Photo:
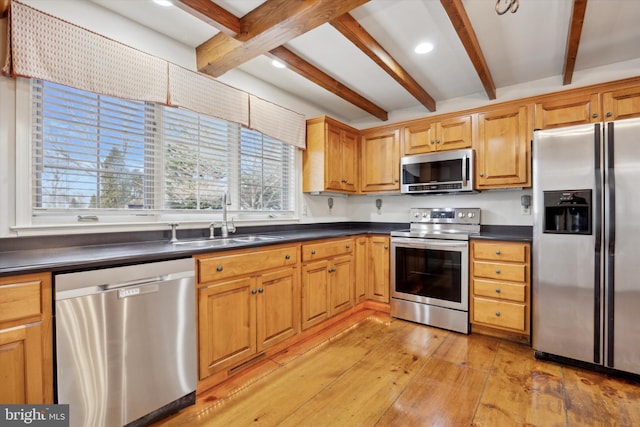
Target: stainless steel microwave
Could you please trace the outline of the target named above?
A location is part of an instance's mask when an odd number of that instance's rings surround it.
[[[407,194],[470,192],[474,191],[474,149],[463,149],[407,156],[401,158],[401,192]]]

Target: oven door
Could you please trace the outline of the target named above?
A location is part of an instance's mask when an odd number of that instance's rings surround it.
[[[392,280],[391,293],[394,298],[463,311],[468,311],[469,302],[468,283],[468,241],[463,241],[396,237],[391,239],[392,256],[391,261]]]

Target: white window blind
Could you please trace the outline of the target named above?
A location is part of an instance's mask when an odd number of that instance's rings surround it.
[[[228,190],[234,203],[230,209],[256,212],[293,211],[295,206],[295,148],[241,125],[190,111],[156,104],[113,98],[38,80],[32,80],[32,213],[44,215],[51,213],[85,211],[101,214],[115,211],[119,215],[132,209],[162,212],[184,212],[222,209],[222,195]]]

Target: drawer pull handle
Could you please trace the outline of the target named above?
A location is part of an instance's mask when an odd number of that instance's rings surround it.
[[[316,253],[315,249],[314,251],[313,249],[311,252],[311,255],[315,255]]]
[[[501,272],[501,270],[499,269],[497,269],[495,270],[496,274],[500,274]]]
[[[350,245],[348,243],[346,246],[346,249],[350,249]]]
[[[501,289],[499,288],[498,288],[494,291],[497,293],[501,293]]]
[[[216,271],[220,272],[223,271],[223,267],[221,266],[217,266],[216,269]]]
[[[257,290],[256,289],[252,289],[251,292],[251,294],[256,294],[257,292]]]
[[[330,273],[332,273],[336,271],[336,270],[335,268],[331,268],[327,271]]]
[[[495,253],[496,255],[500,255],[501,253],[501,251],[500,250],[496,250]]]
[[[292,257],[291,256],[287,254],[286,256],[285,254],[285,259],[288,260]]]
[[[494,314],[498,317],[500,317],[501,313],[502,312],[498,311]]]

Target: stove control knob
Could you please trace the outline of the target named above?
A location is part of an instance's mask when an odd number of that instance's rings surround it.
[[[459,212],[458,215],[459,218],[464,218],[465,216],[464,212]]]
[[[423,219],[428,219],[429,215],[427,213],[423,213],[422,216]]]
[[[415,211],[414,216],[416,219],[420,217],[420,215],[417,211],[416,213]]]
[[[470,218],[472,218],[476,215],[472,212],[470,212],[466,215]]]

